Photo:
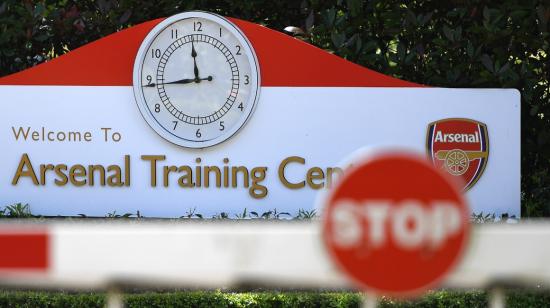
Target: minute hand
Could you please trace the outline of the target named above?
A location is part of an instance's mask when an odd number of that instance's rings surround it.
[[[179,80],[165,83],[158,83],[162,85],[173,84],[187,84],[191,83],[196,82],[196,79],[183,79]],[[209,76],[205,78],[201,78],[198,80],[205,80],[212,81],[212,76]],[[142,86],[145,87],[154,87],[158,85],[154,83],[153,83],[150,84]]]
[[[196,61],[197,54],[195,48],[194,50],[194,45],[193,40],[191,40],[192,48],[191,56],[192,56],[194,64],[194,72],[195,80],[196,82],[200,82],[201,78],[199,78],[199,72]]]

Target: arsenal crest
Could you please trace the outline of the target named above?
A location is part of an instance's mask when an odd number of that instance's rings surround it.
[[[464,191],[468,190],[476,183],[483,173],[487,163],[489,152],[489,145],[487,129],[486,125],[475,120],[459,118],[453,118],[436,121],[429,124],[427,136],[427,148],[429,156],[434,165],[443,169],[453,176],[461,177],[464,183]]]

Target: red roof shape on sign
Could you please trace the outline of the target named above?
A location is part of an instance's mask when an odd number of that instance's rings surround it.
[[[273,87],[423,87],[423,85],[401,80],[370,70],[287,35],[253,23],[233,18],[230,18],[245,34],[251,42],[257,55],[261,70],[262,86]],[[0,85],[56,85],[79,86],[131,86],[134,61],[141,42],[152,28],[164,19],[155,19],[115,33],[76,49],[66,54],[26,70],[1,78]]]

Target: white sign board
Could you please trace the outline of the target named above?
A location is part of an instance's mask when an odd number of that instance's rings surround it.
[[[429,88],[390,78],[357,66],[299,41],[262,27],[232,19],[249,39],[258,57],[261,77],[258,100],[245,125],[222,143],[201,149],[175,145],[159,135],[144,119],[137,105],[132,80],[134,58],[145,36],[159,21],[143,24],[102,39],[50,62],[24,72],[0,79],[0,141],[3,151],[0,167],[0,204],[5,205],[17,202],[29,203],[33,212],[42,215],[78,215],[102,216],[110,212],[124,213],[140,211],[141,215],[156,217],[179,217],[192,210],[207,216],[223,212],[233,215],[245,210],[263,212],[273,209],[294,214],[300,209],[313,210],[316,194],[330,186],[346,167],[338,164],[353,152],[366,147],[400,147],[425,153],[437,164],[461,181],[474,212],[520,215],[520,94],[514,89],[459,89]],[[120,42],[129,42],[111,59],[99,54],[97,50],[115,50]],[[296,58],[285,63],[287,52],[295,52]],[[270,46],[274,44],[281,46],[275,53]],[[194,43],[201,56],[201,43]],[[325,68],[325,77],[319,74]]]

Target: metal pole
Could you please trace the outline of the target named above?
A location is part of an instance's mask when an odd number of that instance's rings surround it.
[[[123,308],[124,306],[122,293],[121,295],[120,291],[116,288],[109,288],[107,292],[106,299],[106,308]]]
[[[373,293],[363,293],[362,298],[362,303],[361,307],[364,308],[376,308],[378,305],[378,297]]]
[[[504,291],[500,288],[494,288],[489,291],[489,307],[492,308],[504,308],[505,306],[505,295]]]

